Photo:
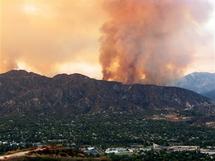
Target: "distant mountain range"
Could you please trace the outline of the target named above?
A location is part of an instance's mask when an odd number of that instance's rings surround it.
[[[167,87],[151,85],[142,85],[138,84],[126,85],[116,82],[110,82],[101,80],[97,80],[78,74],[67,75],[65,74],[57,75],[52,78],[50,78],[33,73],[29,73],[25,71],[18,71],[14,70],[0,75],[0,116],[27,115],[56,115],[64,117],[66,116],[86,114],[116,112],[139,113],[149,111],[151,113],[160,111],[165,112],[172,112],[197,111],[205,115],[208,114],[214,114],[215,110],[214,105],[209,99],[194,92],[188,90],[175,87]],[[190,82],[190,79],[195,80],[200,77],[194,74],[186,78],[184,82]],[[209,88],[205,86],[205,91],[209,90]],[[184,85],[182,83],[178,85]]]
[[[194,72],[196,73],[192,73],[188,75],[187,75],[174,83],[172,84],[175,86],[191,90],[201,94],[209,97],[213,99],[215,98],[215,73],[199,72]]]

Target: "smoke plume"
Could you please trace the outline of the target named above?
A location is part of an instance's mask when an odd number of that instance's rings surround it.
[[[104,7],[110,19],[103,25],[102,30],[103,34],[101,38],[101,51],[100,60],[103,70],[103,79],[108,80],[115,80],[127,83],[138,83],[142,82],[147,83],[162,84],[160,85],[166,84],[182,75],[192,61],[194,55],[202,45],[206,38],[201,28],[209,17],[211,9],[209,4],[203,0],[109,0],[104,2]]]

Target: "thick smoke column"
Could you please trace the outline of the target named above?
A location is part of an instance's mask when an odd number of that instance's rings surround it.
[[[201,31],[201,27],[205,22],[208,19],[211,9],[206,1],[202,0],[109,0],[104,2],[104,6],[109,17],[109,20],[103,25],[102,29],[103,35],[101,39],[101,52],[100,59],[103,69],[103,78],[106,80],[115,80],[127,83],[135,83],[139,82],[161,84],[166,84],[182,75],[185,71],[185,70],[192,61],[193,56],[204,41],[204,36]]]

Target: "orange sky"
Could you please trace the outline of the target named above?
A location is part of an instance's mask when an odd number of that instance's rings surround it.
[[[25,69],[48,75],[52,75],[63,72],[70,73],[80,73],[97,78],[102,78],[101,68],[99,61],[99,50],[100,46],[99,39],[101,35],[100,28],[107,19],[101,5],[102,0],[0,0],[0,60],[0,73],[13,68],[18,69]],[[204,71],[215,72],[215,56],[214,47],[209,54],[202,53],[203,49],[208,48],[208,44],[202,47],[202,51],[196,54],[195,59],[188,70],[187,73],[194,71]],[[215,33],[215,14],[211,21],[207,27],[208,32]],[[215,48],[215,40],[212,42]]]

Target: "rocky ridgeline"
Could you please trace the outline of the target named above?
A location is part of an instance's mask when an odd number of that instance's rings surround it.
[[[122,112],[137,113],[149,111],[153,112],[160,111],[166,111],[164,112],[172,111],[176,112],[191,111],[199,112],[202,114],[213,115],[215,111],[214,105],[211,100],[205,97],[191,91],[175,87],[167,87],[151,85],[145,85],[137,84],[127,85],[117,82],[110,82],[101,80],[97,80],[78,74],[67,75],[63,74],[50,78],[33,73],[29,73],[25,71],[18,71],[14,70],[0,75],[0,116],[20,115],[24,115],[28,114],[33,115],[58,115],[63,116],[95,113],[118,112]]]

